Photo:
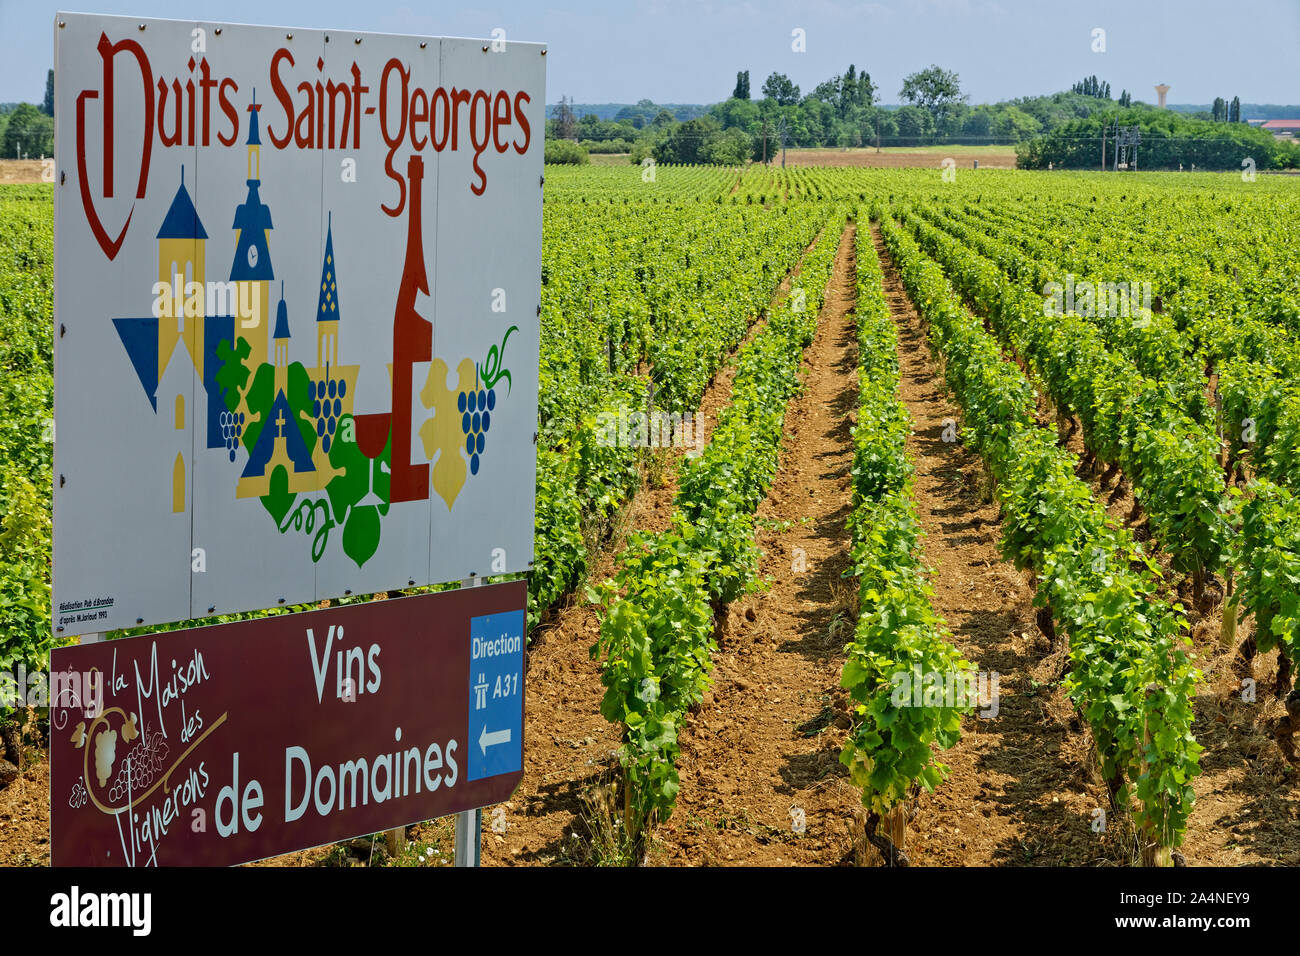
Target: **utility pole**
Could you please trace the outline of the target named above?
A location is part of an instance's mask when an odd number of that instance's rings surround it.
[[[762,151],[763,155],[763,163],[766,167],[767,161],[766,148],[768,128],[768,122],[766,118],[763,121],[762,131],[763,143]]]
[[[1107,125],[1104,120],[1101,129],[1101,165],[1100,169],[1104,172],[1106,167],[1106,130]]]

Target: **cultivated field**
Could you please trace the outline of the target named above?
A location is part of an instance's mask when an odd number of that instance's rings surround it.
[[[530,589],[525,778],[510,803],[485,813],[485,862],[496,864],[1230,865],[1300,863],[1300,799],[1293,741],[1293,663],[1300,658],[1300,500],[1300,195],[1294,177],[1016,172],[1011,149],[788,151],[786,169],[657,168],[650,179],[628,164],[546,169],[536,551]],[[42,665],[49,632],[52,186],[0,186],[0,670]],[[5,747],[23,773],[0,793],[0,864],[48,862],[48,792],[40,713],[17,712]],[[382,838],[296,855],[297,863],[389,862]],[[430,865],[450,852],[450,828],[431,822],[396,862]],[[921,164],[922,169],[824,168]]]
[[[11,184],[15,185],[36,184],[42,181],[42,171],[45,165],[41,160],[0,160],[0,184]]]

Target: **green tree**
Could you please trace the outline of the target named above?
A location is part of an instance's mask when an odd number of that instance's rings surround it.
[[[800,98],[800,88],[795,84],[784,74],[774,72],[765,81],[762,90],[765,96],[772,99],[780,106],[789,106],[797,104]]]
[[[1232,123],[1241,123],[1240,108],[1240,100],[1238,96],[1234,96],[1229,107],[1229,117],[1228,121]]]
[[[851,64],[841,80],[840,99],[838,106],[841,118],[849,106],[856,104],[858,93],[858,80],[854,63]]]
[[[578,121],[577,134],[579,139],[588,140],[601,139],[602,125],[597,114],[587,113]]]
[[[572,109],[572,99],[562,96],[555,113],[556,127],[556,137],[563,139],[577,139],[578,121]]]
[[[622,108],[615,117],[615,122],[630,122],[635,129],[641,129],[649,124],[657,107],[651,100],[641,99],[635,106]]]
[[[974,137],[990,137],[993,124],[998,117],[998,109],[982,104],[972,109],[964,118],[961,131],[963,136]]]
[[[864,70],[857,75],[854,91],[853,103],[858,106],[869,107],[874,104],[876,97],[876,89],[868,73]],[[849,75],[854,73],[854,65],[850,64]]]
[[[991,131],[994,136],[1019,142],[1039,134],[1042,125],[1033,117],[1014,106],[1007,106],[997,117],[991,125]]]
[[[724,129],[738,128],[752,133],[759,120],[760,113],[758,105],[751,100],[734,97],[724,102],[716,105],[709,111],[719,122]]]
[[[900,108],[893,113],[899,136],[915,140],[932,136],[935,128],[933,114],[923,107],[916,105],[908,105]]]
[[[711,117],[703,117],[678,124],[668,129],[667,134],[661,142],[654,147],[654,160],[660,164],[699,164],[709,162],[708,149],[711,138],[720,130],[717,121]]]
[[[750,87],[749,70],[737,72],[737,79],[735,88],[731,98],[748,101],[750,98]]]
[[[964,103],[969,98],[961,93],[958,74],[944,70],[935,65],[906,76],[899,94],[902,100],[927,111],[933,118],[935,126],[942,127],[957,105]]]
[[[18,158],[19,151],[24,157],[53,156],[53,120],[32,104],[22,103],[8,117],[9,121],[5,130],[3,144],[0,148],[0,154],[5,158]]]
[[[750,136],[742,130],[732,127],[709,137],[705,142],[703,153],[703,161],[716,165],[743,165],[752,153],[752,142]]]
[[[545,142],[544,153],[544,163],[549,164],[563,164],[580,165],[589,162],[588,151],[576,142],[563,139],[549,139]]]
[[[52,118],[54,117],[54,72],[52,68],[48,71],[43,111],[46,115]]]
[[[806,99],[822,102],[837,107],[841,96],[841,77],[836,76],[818,84]]]

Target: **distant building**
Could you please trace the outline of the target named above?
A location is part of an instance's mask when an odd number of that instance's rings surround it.
[[[1300,136],[1300,119],[1274,119],[1263,122],[1259,127],[1270,132],[1277,138],[1292,138]]]

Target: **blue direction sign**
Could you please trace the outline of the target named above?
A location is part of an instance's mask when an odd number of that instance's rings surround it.
[[[522,770],[523,673],[525,616],[522,610],[473,617],[470,623],[470,684],[468,729],[470,736],[467,777],[470,781]]]

